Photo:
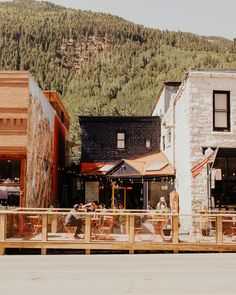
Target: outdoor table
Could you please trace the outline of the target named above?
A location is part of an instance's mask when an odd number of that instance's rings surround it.
[[[151,238],[151,241],[155,241],[153,240],[159,235],[164,241],[164,238],[163,229],[166,224],[168,219],[164,216],[159,216],[161,217],[150,218],[152,219],[147,219],[147,223],[148,222],[153,226],[153,230],[154,230],[153,234]]]

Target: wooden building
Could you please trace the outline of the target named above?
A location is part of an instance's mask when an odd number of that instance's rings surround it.
[[[29,73],[24,71],[1,71],[0,74],[0,199],[9,198],[13,199],[16,205],[31,207],[46,207],[51,204],[56,205],[59,198],[59,194],[58,190],[60,181],[58,170],[65,165],[66,143],[70,121],[69,116],[56,92],[52,91],[43,92],[38,86]]]
[[[164,156],[160,154],[160,117],[141,117],[137,116],[129,117],[91,117],[83,116],[79,118],[82,131],[81,177],[81,197],[80,201],[85,202],[96,200],[104,203],[108,206],[114,206],[120,199],[126,208],[146,208],[148,202],[151,198],[151,191],[157,195],[153,198],[153,205],[155,206],[161,196],[167,196],[171,188],[171,180],[174,176],[174,171],[171,165]],[[157,167],[151,171],[144,171],[144,165],[146,168],[155,163]],[[136,166],[138,162],[145,163],[140,171]],[[168,166],[168,172],[163,168]],[[162,187],[164,191],[160,191]]]

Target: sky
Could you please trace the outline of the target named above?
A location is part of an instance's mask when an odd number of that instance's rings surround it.
[[[189,32],[207,36],[219,36],[231,39],[236,38],[236,0],[48,0],[48,1],[68,7],[99,12],[104,12],[119,16],[131,21],[148,27],[157,28],[162,30],[166,29],[171,30]]]

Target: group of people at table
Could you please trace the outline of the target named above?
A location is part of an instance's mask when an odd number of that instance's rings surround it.
[[[94,216],[92,218],[93,221],[92,226],[92,230],[93,232],[93,228],[97,226],[99,222],[99,218],[96,218],[95,210],[100,209],[105,209],[105,206],[102,204],[98,205],[100,204],[96,201],[91,202],[85,205],[81,204],[75,204],[72,209],[67,215],[65,219],[65,226],[68,227],[76,227],[75,234],[74,232],[74,237],[75,239],[79,239],[81,238],[80,234],[83,234],[82,230],[83,222],[84,219],[82,215],[77,213],[86,212],[94,212]],[[167,204],[164,197],[161,197],[156,207],[157,210],[163,211],[167,208]],[[121,202],[118,202],[117,209],[123,209],[123,206]],[[153,209],[149,204],[148,208],[149,210]]]
[[[77,214],[83,212],[94,212],[98,209],[104,209],[104,206],[101,204],[100,206],[97,201],[93,201],[93,202],[84,205],[82,204],[76,204],[74,205],[72,210],[68,213],[65,219],[65,226],[67,227],[71,226],[76,227],[76,230],[74,234],[74,238],[79,239],[82,237],[78,236],[82,233],[83,219],[81,214]]]

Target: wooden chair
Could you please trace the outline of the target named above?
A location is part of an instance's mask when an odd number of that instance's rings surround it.
[[[62,230],[62,231],[66,233],[65,238],[72,238],[73,236],[73,239],[77,228],[76,226],[69,225],[65,225],[65,223],[66,215],[60,215],[58,220],[59,226]],[[83,227],[85,223],[83,218],[82,223]]]
[[[233,236],[232,235],[232,230],[234,222],[234,220],[232,220],[232,217],[223,217],[222,219],[222,223],[223,235]]]
[[[39,235],[42,231],[42,216],[35,216],[34,223],[32,226],[33,226],[32,235],[34,236]]]
[[[134,225],[134,235],[137,236],[138,239],[142,241],[143,241],[141,234],[142,230],[142,217],[139,216],[135,216]]]
[[[105,239],[109,238],[112,231],[113,226],[114,222],[114,217],[112,216],[104,216],[103,219],[102,223],[98,228],[99,233],[97,239]]]
[[[29,234],[31,232],[31,228],[32,224],[27,220],[26,222],[26,219],[24,215],[20,214],[19,215],[15,214],[13,216],[13,227],[15,231],[16,229],[16,236],[19,237],[17,236],[21,237],[27,233]]]
[[[70,238],[74,237],[77,227],[75,226],[64,226],[65,232],[66,232],[66,236],[64,237],[69,238]]]

